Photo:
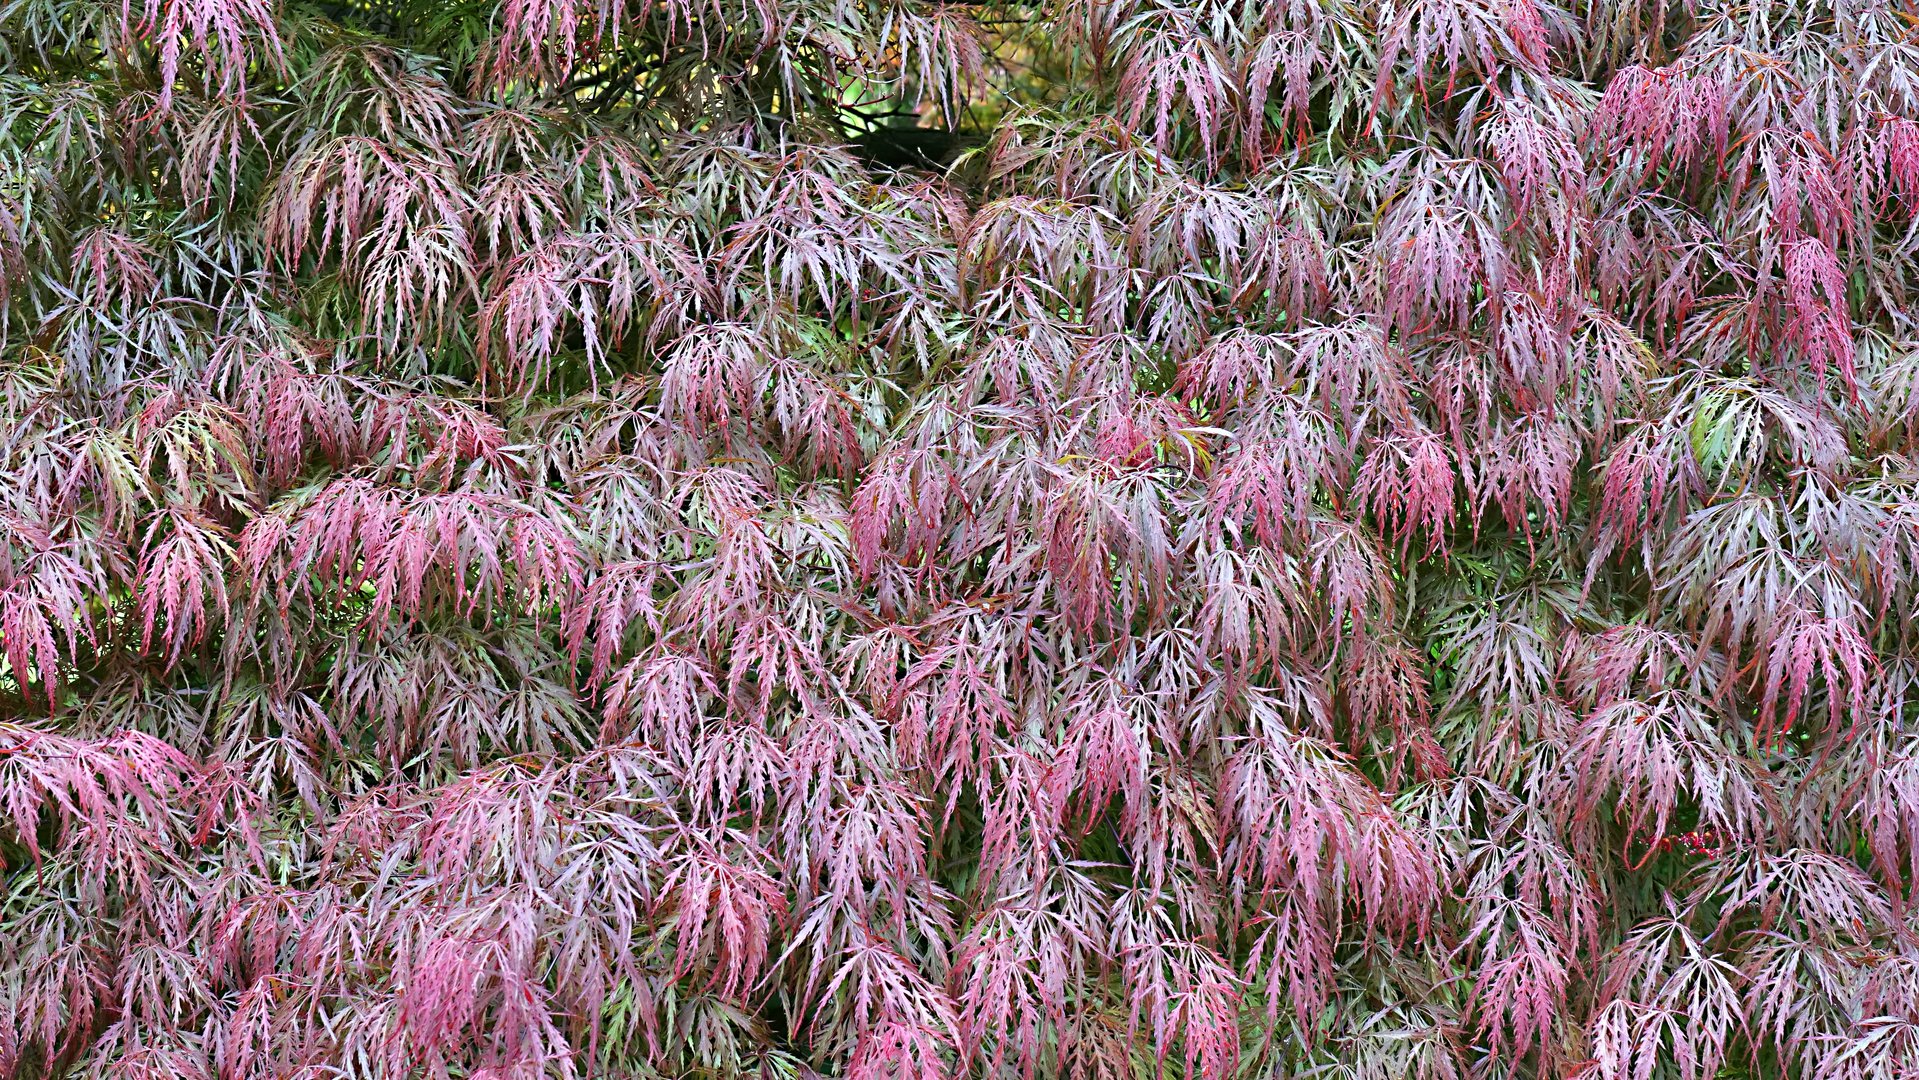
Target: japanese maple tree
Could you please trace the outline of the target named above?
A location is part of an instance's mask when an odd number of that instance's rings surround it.
[[[3,0],[0,37],[0,1078],[135,1080],[1049,1080],[1919,1079],[1919,8],[1899,0],[999,0]]]

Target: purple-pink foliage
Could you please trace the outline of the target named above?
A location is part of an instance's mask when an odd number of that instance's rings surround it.
[[[1545,0],[750,0],[327,2],[320,0],[19,0],[0,10],[0,1077],[222,1080],[1111,1080],[1337,1076],[1368,1080],[1915,1080],[1919,1069],[1919,336],[1912,293],[1919,172],[1919,19],[1893,0],[1605,0],[1565,9]]]

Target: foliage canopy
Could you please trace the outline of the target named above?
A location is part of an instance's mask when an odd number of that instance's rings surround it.
[[[1919,169],[1919,9],[1886,0],[1006,0],[4,0],[0,42],[0,1076],[300,1080],[1401,1078],[1919,1078],[1919,331],[1912,312]]]

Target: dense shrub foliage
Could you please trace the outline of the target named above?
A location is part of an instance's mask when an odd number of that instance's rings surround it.
[[[637,1078],[1223,1080],[1235,1077],[1910,1080],[1919,1074],[1919,332],[1912,318],[1919,174],[1919,9],[1876,0],[1060,0],[1052,6],[912,0],[7,0],[0,15],[0,1076],[212,1080]]]

